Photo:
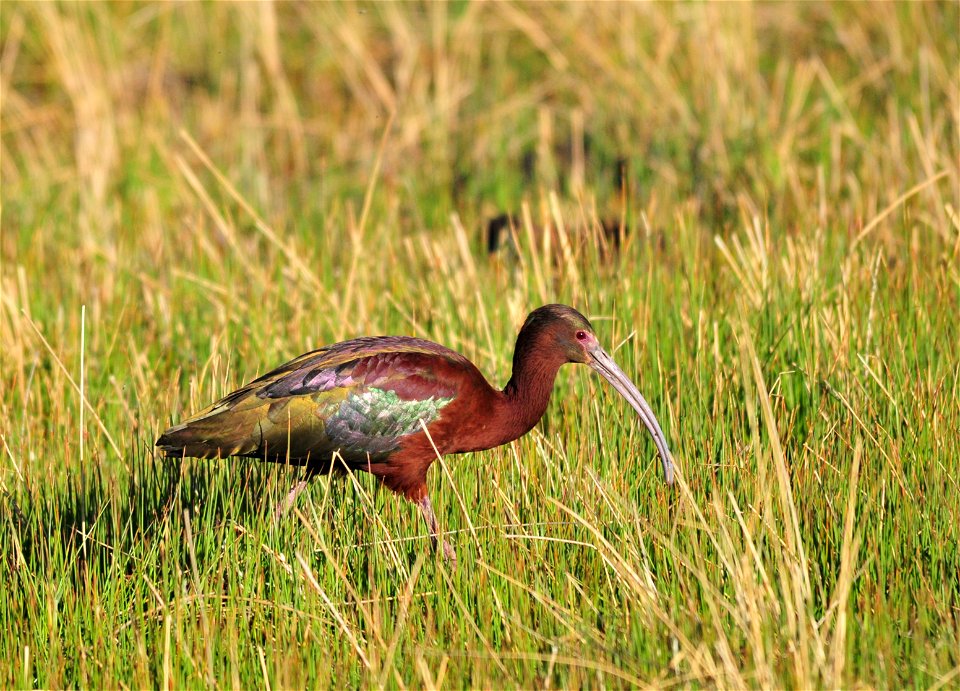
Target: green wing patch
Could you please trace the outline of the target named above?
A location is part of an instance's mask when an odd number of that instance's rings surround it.
[[[393,391],[372,387],[350,393],[340,405],[336,413],[326,420],[326,433],[332,442],[341,446],[343,450],[361,450],[365,453],[378,454],[389,452],[398,446],[401,437],[420,431],[420,420],[426,425],[438,418],[441,410],[454,398],[434,397],[417,400],[403,400]]]

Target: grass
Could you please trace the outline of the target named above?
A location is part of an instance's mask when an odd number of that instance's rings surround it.
[[[406,5],[4,4],[0,13],[2,228],[0,236],[0,490],[0,685],[7,687],[503,686],[950,687],[960,683],[960,365],[960,199],[957,4]],[[427,337],[463,351],[498,385],[507,381],[515,331],[530,308],[556,300],[584,310],[659,414],[682,471],[675,489],[661,483],[653,444],[624,403],[584,369],[564,368],[545,419],[533,433],[504,448],[436,463],[429,478],[435,506],[459,551],[456,571],[433,555],[417,512],[362,476],[316,481],[285,520],[274,525],[271,511],[294,480],[294,470],[251,462],[163,461],[151,448],[161,430],[256,375],[312,347],[361,334],[398,333]],[[526,214],[513,244],[488,257],[483,223],[500,210]],[[607,216],[624,217],[628,233],[615,252],[597,229]],[[628,164],[623,206],[612,173],[622,158]]]

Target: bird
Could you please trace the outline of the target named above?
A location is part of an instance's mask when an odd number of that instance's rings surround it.
[[[592,222],[575,225],[567,230],[566,239],[574,256],[581,256],[589,246],[596,246],[601,258],[610,258],[620,251],[623,240],[629,232],[629,227],[619,218],[608,217],[598,220],[596,224]],[[524,222],[520,216],[510,213],[501,213],[488,219],[485,236],[488,257],[493,258],[503,256],[515,260],[520,254],[521,244],[517,242],[523,235]],[[565,257],[560,234],[555,226],[534,224],[531,227],[535,249],[545,247],[548,239],[552,249],[552,260],[557,263],[565,261]]]
[[[584,363],[604,377],[632,406],[653,438],[667,483],[672,485],[675,466],[661,426],[641,392],[600,344],[590,321],[573,307],[551,303],[533,310],[523,323],[516,341],[511,378],[503,389],[494,388],[474,364],[460,353],[428,340],[404,336],[362,337],[325,346],[301,355],[241,387],[185,421],[164,431],[155,444],[166,457],[226,458],[236,456],[306,466],[305,476],[293,487],[280,508],[290,508],[313,475],[362,470],[375,475],[388,489],[418,505],[436,551],[441,532],[427,489],[427,471],[438,457],[490,449],[514,441],[529,432],[545,414],[559,368],[566,363]],[[446,560],[456,564],[455,549],[444,539],[440,544]]]
[[[630,230],[627,220],[631,187],[630,164],[627,158],[619,156],[614,167],[613,187],[616,192],[615,203],[608,204],[609,215],[574,225],[567,230],[566,239],[577,257],[588,246],[596,246],[602,257],[609,257],[619,252]],[[487,255],[492,258],[503,255],[517,257],[519,253],[518,240],[524,229],[524,223],[521,215],[507,211],[488,218],[485,236]],[[535,223],[530,227],[536,246],[545,246],[548,241],[555,250],[553,259],[559,262],[565,260],[561,247],[562,240],[557,229],[553,224],[539,225]]]

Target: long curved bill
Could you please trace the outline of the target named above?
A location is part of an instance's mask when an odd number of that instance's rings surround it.
[[[644,424],[652,435],[662,461],[665,479],[668,484],[673,484],[674,464],[667,445],[665,436],[651,408],[634,384],[605,350],[598,346],[590,351],[594,361],[588,363],[591,367],[602,375],[631,405],[636,411]]]

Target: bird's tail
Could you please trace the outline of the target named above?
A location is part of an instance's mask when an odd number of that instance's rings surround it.
[[[223,458],[234,455],[243,455],[256,451],[256,445],[251,442],[248,435],[236,430],[225,429],[214,419],[206,419],[192,420],[168,429],[157,439],[156,446],[168,457]]]

